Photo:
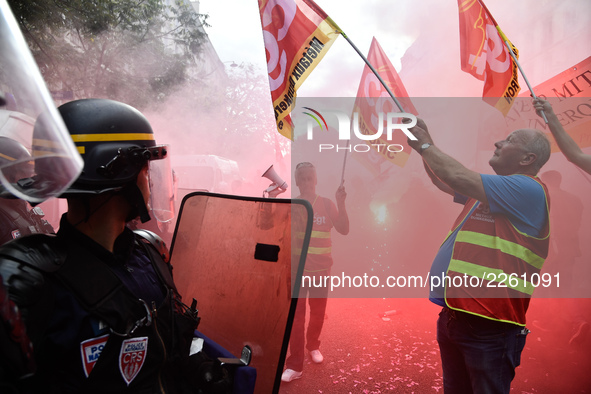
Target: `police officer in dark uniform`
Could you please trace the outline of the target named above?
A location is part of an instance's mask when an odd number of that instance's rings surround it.
[[[0,249],[0,272],[11,297],[22,310],[29,336],[33,342],[37,371],[33,377],[23,383],[24,392],[63,393],[76,392],[91,393],[161,393],[226,392],[231,382],[227,372],[200,352],[189,356],[191,342],[199,320],[194,305],[187,307],[176,290],[165,247],[155,234],[140,230],[134,233],[125,224],[138,216],[143,220],[149,220],[150,185],[160,188],[154,166],[168,157],[167,146],[156,145],[152,129],[146,118],[134,108],[119,102],[103,99],[83,99],[64,104],[58,109],[84,161],[84,167],[80,176],[60,197],[68,199],[68,210],[62,217],[57,235],[33,235],[11,242]],[[52,149],[41,143],[32,149]],[[51,158],[44,164],[51,169]],[[35,141],[44,140],[36,136]]]
[[[0,94],[0,182],[0,205],[5,208],[6,216],[0,215],[0,220],[6,227],[4,242],[30,232],[46,232],[50,230],[42,220],[40,210],[30,211],[30,206],[25,203],[38,204],[61,193],[80,173],[83,163],[52,101],[38,69],[7,3],[0,0],[0,85],[3,90]],[[21,312],[8,293],[9,289],[0,284],[0,394],[18,393],[18,382],[36,372],[32,345],[27,333]],[[52,145],[59,158],[59,175],[48,173],[44,177],[34,171],[44,166],[34,166],[30,163],[45,160],[45,156],[36,155],[30,150],[35,120],[40,113],[46,113],[43,134],[45,146]]]
[[[27,336],[25,327],[18,309],[14,303],[10,300],[4,286],[0,282],[0,316],[3,324],[0,324],[0,347],[3,353],[0,359],[0,392],[5,393],[16,392],[13,382],[16,377],[27,375],[34,371],[34,363],[32,355],[32,344]],[[40,207],[31,207],[26,201],[15,198],[0,198],[0,245],[25,235],[40,233],[50,234],[54,233],[54,229],[47,221],[43,219],[44,215]],[[9,166],[12,162],[25,161],[31,157],[28,150],[21,144],[7,137],[0,136],[0,166],[8,168],[2,172],[7,182],[15,182],[30,175],[23,171],[28,166]]]

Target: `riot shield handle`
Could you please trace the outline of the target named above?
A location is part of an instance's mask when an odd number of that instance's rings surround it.
[[[218,360],[222,366],[226,365],[243,366],[248,366],[250,363],[252,355],[252,350],[249,345],[245,345],[242,350],[240,359],[236,358],[231,358],[219,357]]]

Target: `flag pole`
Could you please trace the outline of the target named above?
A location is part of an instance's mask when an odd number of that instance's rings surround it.
[[[401,104],[390,89],[382,78],[377,71],[368,60],[343,31],[328,15],[327,20],[336,27],[338,31],[347,41],[359,55],[364,61],[375,75],[394,101],[397,106],[401,112],[405,112]]]
[[[350,142],[350,140],[347,140],[347,145],[346,143],[344,158],[342,172],[341,180],[340,185],[342,187],[344,183],[345,165],[346,167],[347,155],[348,149]]]
[[[538,99],[526,76],[510,44],[508,39],[504,33],[503,33],[498,24],[484,3],[480,0],[478,0],[479,3],[484,9],[494,24],[498,32],[505,44],[507,48],[510,55],[517,66],[524,80],[530,91],[531,95],[534,99]],[[548,121],[544,111],[541,111],[541,114],[546,124],[548,124]]]
[[[347,41],[364,61],[377,78],[393,100],[401,112],[406,112],[398,100],[385,82],[373,66],[363,54],[349,38],[335,22],[328,15],[326,18],[337,30]],[[340,186],[343,186],[344,180],[344,176],[348,150],[345,148],[345,153]],[[348,147],[350,141],[347,141],[347,149]]]
[[[497,24],[496,28],[504,41],[507,48],[513,60],[516,64],[530,91],[531,95],[535,100],[537,97],[525,74],[522,68],[509,43],[507,38],[501,30]],[[546,124],[548,124],[548,120],[546,116],[544,111],[542,109],[541,114]]]

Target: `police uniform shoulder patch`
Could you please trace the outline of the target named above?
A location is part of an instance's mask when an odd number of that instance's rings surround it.
[[[124,340],[121,347],[119,358],[119,367],[123,378],[128,386],[133,381],[140,371],[145,361],[147,352],[148,342],[148,337],[140,337],[136,338],[132,338]]]
[[[89,339],[84,341],[80,344],[82,360],[84,372],[87,378],[88,378],[108,340],[110,334],[106,334],[98,337]]]

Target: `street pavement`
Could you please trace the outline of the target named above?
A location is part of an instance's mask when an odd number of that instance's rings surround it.
[[[436,320],[440,308],[425,299],[329,299],[323,332],[321,350],[324,357],[324,363],[314,365],[308,357],[305,363],[302,378],[281,385],[279,394],[322,393],[443,393],[441,363],[436,338]],[[576,344],[568,344],[573,328],[571,324],[566,328],[555,323],[561,315],[556,313],[563,304],[558,302],[552,304],[543,300],[533,300],[528,316],[532,332],[528,337],[521,364],[512,385],[512,393],[591,393],[591,357],[588,351],[591,340],[584,335]]]

